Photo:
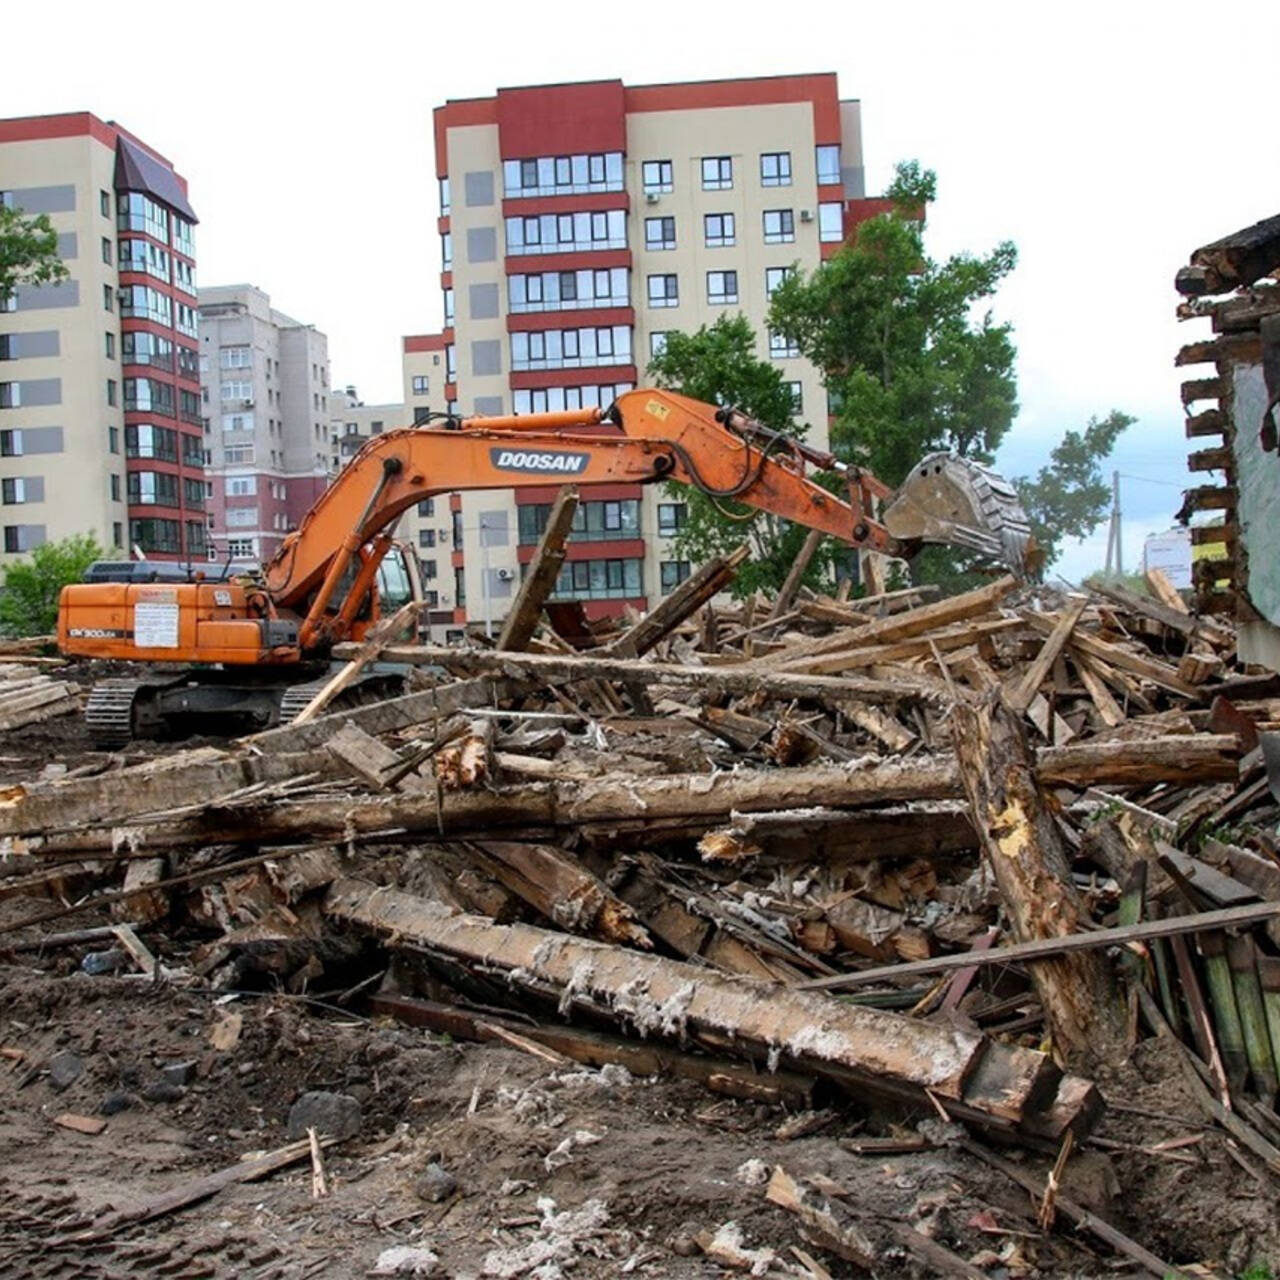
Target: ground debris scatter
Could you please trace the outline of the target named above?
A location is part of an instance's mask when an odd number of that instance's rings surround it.
[[[28,648],[0,660],[0,1276],[342,1277],[841,1276],[1235,1276],[1280,1258],[1280,857],[1271,735],[1280,729],[1280,678],[1238,662],[1232,623],[1194,614],[1157,573],[1146,596],[1101,582],[1071,594],[999,579],[947,599],[927,589],[730,603],[674,594],[646,618],[572,627],[572,644],[535,612],[493,645],[384,647],[382,659],[416,669],[411,692],[231,740],[149,742],[95,752],[77,712],[103,664],[56,663]],[[702,577],[722,587],[739,560]]]

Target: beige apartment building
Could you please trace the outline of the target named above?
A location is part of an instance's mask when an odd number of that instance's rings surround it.
[[[859,103],[839,98],[835,74],[629,87],[617,80],[499,90],[494,97],[449,102],[435,111],[435,153],[441,203],[440,234],[445,330],[404,339],[406,405],[472,414],[519,413],[608,405],[617,395],[644,383],[647,365],[671,331],[691,331],[726,314],[745,314],[759,334],[759,355],[775,362],[789,384],[810,444],[826,445],[828,412],[820,374],[764,325],[770,292],[795,268],[812,269],[838,249],[857,222],[883,208],[885,202],[865,199]],[[691,572],[670,541],[684,520],[685,504],[660,486],[609,485],[586,490],[555,598],[581,600],[590,617],[649,607]],[[453,593],[440,592],[439,628],[500,621],[534,549],[556,490],[550,488],[454,494]]]
[[[332,413],[327,338],[323,333],[273,308],[268,293],[251,284],[206,287],[199,290],[201,390],[205,447],[209,560],[256,561],[269,559],[326,486],[337,464],[332,443]]]
[[[0,203],[28,214],[47,214],[58,234],[58,248],[70,277],[54,285],[22,286],[0,301],[0,554],[7,559],[72,534],[91,533],[106,548],[169,560],[205,559],[205,482],[199,393],[193,213],[185,180],[164,157],[116,123],[80,112],[0,120]]]

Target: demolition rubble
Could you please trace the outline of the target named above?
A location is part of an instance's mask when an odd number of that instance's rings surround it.
[[[842,599],[800,590],[798,571],[776,599],[719,604],[742,556],[713,561],[648,614],[611,631],[545,606],[569,521],[553,519],[500,637],[446,649],[377,641],[339,651],[348,666],[295,722],[238,741],[89,752],[68,712],[88,675],[28,653],[4,656],[0,699],[6,737],[0,930],[5,1124],[26,1155],[1,1173],[0,1243],[29,1275],[777,1275],[1230,1275],[1273,1250],[1280,1155],[1280,861],[1274,841],[1280,681],[1236,662],[1233,624],[1192,614],[1157,570],[1146,594],[1102,582],[1071,594],[998,579],[946,599],[923,586]],[[342,694],[374,660],[413,668],[410,693],[342,709]]]

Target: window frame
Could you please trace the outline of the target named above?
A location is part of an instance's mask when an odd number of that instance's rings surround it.
[[[709,248],[736,247],[736,218],[734,212],[720,212],[718,213],[704,213],[703,218],[704,247]],[[719,226],[718,234],[713,234],[713,219]]]
[[[760,153],[760,182],[762,187],[773,188],[791,186],[793,181],[792,161],[790,151]],[[767,172],[772,166],[773,173]],[[767,162],[773,162],[771,167]]]
[[[763,242],[768,245],[795,243],[795,211],[789,207],[778,209],[769,209],[762,211]],[[777,218],[777,228],[770,232],[770,218]]]
[[[728,155],[701,156],[701,190],[706,191],[723,191],[733,189],[733,157]],[[715,165],[714,169],[708,168]]]

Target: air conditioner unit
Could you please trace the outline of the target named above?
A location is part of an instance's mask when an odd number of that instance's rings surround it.
[[[646,204],[655,205],[660,202],[660,197],[658,193],[654,192],[649,192],[645,194]]]
[[[513,571],[508,568],[501,568],[496,571],[497,578],[501,581],[510,581],[514,576]]]
[[[813,211],[809,209],[802,209],[799,214],[801,222],[806,223],[812,222],[814,217]]]

